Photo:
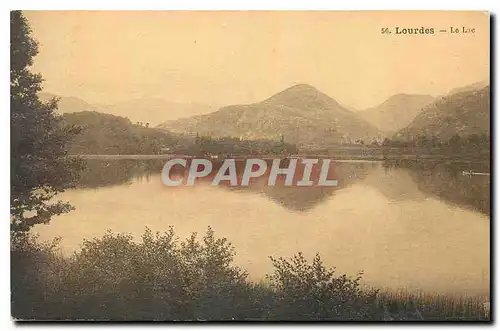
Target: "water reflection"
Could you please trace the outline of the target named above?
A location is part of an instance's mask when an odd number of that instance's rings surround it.
[[[151,175],[157,175],[161,170],[165,161],[157,159],[146,159],[140,160],[124,159],[120,160],[114,159],[89,159],[85,161],[86,167],[82,173],[77,188],[97,188],[116,185],[129,185],[134,181],[146,179],[149,182]]]
[[[463,176],[463,170],[472,170],[476,172],[489,173],[490,169],[489,163],[481,162],[466,162],[412,161],[394,161],[375,162],[335,162],[328,172],[340,181],[338,187],[289,187],[282,185],[284,176],[278,176],[278,186],[268,186],[267,182],[269,175],[270,161],[265,176],[250,180],[250,186],[230,186],[228,182],[221,182],[219,187],[235,192],[244,192],[262,195],[290,210],[297,211],[308,211],[327,199],[338,190],[362,181],[374,187],[391,200],[398,201],[408,199],[416,200],[423,199],[430,195],[452,204],[490,215],[490,176]],[[96,188],[117,185],[129,185],[136,181],[150,181],[152,177],[160,174],[165,161],[156,159],[132,160],[94,160],[86,160],[87,166],[78,185],[79,188]],[[209,184],[222,164],[222,161],[214,162],[213,172],[208,176],[197,180],[197,184],[205,185]],[[238,183],[241,177],[245,162],[237,162]],[[299,163],[294,182],[301,178],[302,170]],[[377,172],[377,176],[367,176],[382,166],[384,170],[383,174]],[[313,171],[312,179],[317,181],[318,171]],[[415,185],[419,190],[411,190],[407,187]]]
[[[350,163],[346,162],[332,163],[328,172],[328,179],[338,179],[339,185],[335,187],[320,187],[316,186],[308,187],[283,186],[284,176],[278,176],[277,185],[273,186],[267,185],[270,173],[271,161],[268,160],[268,167],[264,175],[257,178],[251,178],[249,186],[232,186],[226,181],[221,182],[219,187],[235,192],[261,194],[288,209],[296,211],[307,211],[334,194],[336,190],[344,188],[366,177],[369,172],[379,166],[376,162],[360,163]],[[129,185],[136,181],[150,181],[152,176],[156,176],[161,173],[165,160],[152,159],[138,160],[100,160],[95,159],[86,161],[86,168],[78,184],[78,188],[96,188],[117,185]],[[196,185],[207,185],[211,183],[223,161],[213,161],[213,171],[207,176],[196,180]],[[299,161],[293,182],[295,183],[302,178],[304,167]],[[245,165],[244,161],[237,161],[236,166],[239,184]],[[314,167],[311,176],[312,182],[318,182],[320,165]],[[172,170],[172,176],[181,175],[185,176],[185,168],[176,166]],[[282,162],[281,167],[285,167],[287,162]]]
[[[385,161],[384,168],[389,171],[396,169],[402,169],[406,170],[420,191],[428,195],[432,195],[449,203],[490,215],[490,187],[491,177],[487,175],[477,175],[467,176],[462,172],[472,170],[473,172],[487,174],[490,172],[490,164],[486,162],[447,162],[429,161],[425,162],[405,161]],[[404,197],[403,193],[399,197]]]

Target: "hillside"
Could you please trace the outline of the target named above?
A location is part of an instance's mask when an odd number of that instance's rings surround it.
[[[364,119],[386,133],[394,133],[410,124],[411,122],[423,108],[435,100],[434,96],[428,95],[404,94],[398,94],[391,97],[376,107],[361,111],[358,114]]]
[[[474,134],[483,134],[490,135],[490,88],[487,86],[482,89],[456,93],[440,98],[432,104],[426,107],[408,126],[397,133],[396,137],[406,139],[412,139],[419,135],[424,135],[428,137],[435,136],[443,141],[447,140],[455,135],[464,136],[468,136]]]
[[[303,147],[315,148],[340,143],[353,142],[358,139],[368,142],[381,136],[381,132],[371,124],[363,120],[356,114],[344,108],[333,99],[309,85],[301,84],[289,88],[261,102],[247,105],[236,105],[224,107],[214,113],[162,123],[159,127],[173,132],[194,135],[198,134],[215,137],[228,136],[239,137],[245,139],[266,139],[279,140],[282,134],[285,141]]]
[[[485,81],[481,81],[471,84],[453,89],[450,91],[448,95],[451,95],[457,93],[474,91],[475,90],[479,90],[489,85],[488,81],[486,79]]]
[[[54,98],[59,98],[58,107],[57,111],[59,114],[70,113],[85,111],[96,111],[99,107],[95,105],[92,105],[85,101],[81,99],[74,97],[61,97],[51,93],[41,92],[43,93],[39,93],[39,97],[42,102],[46,102]]]
[[[66,125],[74,125],[81,128],[80,134],[75,137],[69,147],[70,154],[157,154],[164,148],[172,146],[177,142],[176,138],[162,130],[135,125],[125,118],[107,114],[91,111],[81,111],[83,112],[67,113],[62,115]]]
[[[146,98],[146,97],[134,99],[114,104],[92,104],[75,97],[58,96],[51,93],[42,92],[39,95],[41,101],[45,102],[55,97],[59,98],[58,108],[57,112],[61,114],[85,111],[95,111],[114,115],[129,118],[132,123],[141,123],[144,125],[155,126],[167,120],[172,120],[185,117],[213,112],[217,109],[209,105],[196,103],[176,103],[157,98]]]

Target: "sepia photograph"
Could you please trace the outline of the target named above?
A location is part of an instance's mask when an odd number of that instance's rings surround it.
[[[492,181],[490,69],[492,15],[487,11],[161,11],[14,10],[10,12],[10,311],[13,321],[292,322],[490,322]]]

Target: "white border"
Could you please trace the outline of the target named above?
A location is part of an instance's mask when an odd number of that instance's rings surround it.
[[[39,1],[19,0],[11,3],[10,9],[38,10],[42,9],[46,10],[50,9],[69,10],[81,9],[90,10],[205,10],[487,10],[493,7],[494,1],[460,1],[439,2],[434,0],[406,1],[390,1],[386,0],[372,1],[352,0],[342,2],[338,1],[312,0],[303,1],[275,0],[270,1],[266,0],[240,1],[216,0],[207,1],[197,0],[186,0],[174,2],[170,1],[143,0],[134,2],[89,0],[85,1],[62,1],[54,0]]]

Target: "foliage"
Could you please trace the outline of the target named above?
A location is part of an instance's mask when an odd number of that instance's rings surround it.
[[[175,145],[178,139],[167,132],[159,129],[149,128],[149,125],[142,126],[142,123],[134,124],[127,118],[91,111],[81,111],[83,112],[67,113],[62,115],[65,123],[69,126],[78,126],[81,130],[81,134],[77,136],[71,141],[70,150],[70,154],[159,154],[165,149]]]
[[[276,312],[278,318],[290,318],[300,320],[362,320],[375,318],[374,304],[377,291],[364,292],[361,288],[360,283],[362,272],[354,278],[349,277],[345,274],[335,275],[335,268],[329,269],[325,268],[318,254],[314,258],[312,264],[308,264],[302,254],[298,253],[292,259],[276,258],[271,258],[274,268],[274,273],[268,277],[276,294]]]
[[[75,127],[63,126],[60,117],[56,115],[54,111],[57,107],[57,100],[53,100],[47,103],[42,103],[36,94],[41,90],[42,75],[30,72],[30,67],[38,50],[37,42],[31,37],[31,31],[24,16],[18,11],[12,11],[10,16],[11,32],[11,66],[10,70],[11,106],[11,225],[12,231],[25,231],[35,224],[48,222],[52,216],[67,212],[73,208],[67,203],[51,201],[55,195],[73,185],[82,166],[80,160],[67,157],[67,144],[78,131]]]
[[[289,259],[271,258],[275,270],[263,284],[248,281],[246,273],[233,265],[234,249],[225,238],[217,238],[210,227],[201,239],[194,233],[185,240],[180,240],[171,228],[165,233],[154,233],[148,228],[138,241],[128,234],[107,233],[103,237],[84,241],[80,251],[66,259],[57,253],[57,242],[39,243],[36,237],[25,233],[18,236],[12,246],[11,257],[12,316],[21,319],[54,320],[68,319],[101,320],[286,320],[384,320],[388,312],[392,320],[412,319],[416,307],[425,320],[462,319],[489,320],[482,303],[490,298],[457,299],[443,296],[399,294],[363,288],[360,284],[361,274],[354,277],[336,274],[334,269],[326,269],[318,255],[310,265],[300,253]]]
[[[216,238],[211,228],[200,240],[194,232],[188,239],[181,241],[177,238],[172,229],[162,234],[146,230],[140,242],[135,242],[131,235],[107,233],[104,237],[84,241],[81,251],[64,260],[64,268],[59,267],[56,273],[47,271],[42,274],[51,274],[36,293],[44,293],[44,299],[35,309],[17,314],[18,318],[63,319],[160,320],[183,319],[181,320],[243,318],[243,304],[247,302],[248,292],[246,273],[231,265],[235,252],[225,238]],[[34,302],[37,298],[21,298],[13,301]],[[18,262],[13,265],[13,270],[21,272]],[[25,286],[32,287],[28,279]]]
[[[237,137],[229,137],[231,136],[215,138],[208,136],[197,136],[194,142],[186,147],[184,153],[190,155],[228,155],[237,156],[242,155],[247,156],[256,155],[287,155],[296,154],[298,151],[296,146],[282,141],[277,141],[261,139],[253,140],[243,140]]]
[[[397,138],[393,139],[385,138],[382,146],[391,147],[403,147],[412,148],[416,147],[431,148],[441,148],[458,149],[465,148],[474,149],[483,148],[490,149],[490,137],[486,134],[473,134],[466,136],[462,136],[455,134],[449,139],[444,141],[435,136],[428,137],[424,135],[418,135],[412,139],[405,139]]]
[[[43,305],[46,301],[46,295],[54,281],[50,281],[52,275],[55,271],[66,269],[63,265],[66,261],[60,258],[56,252],[61,238],[57,238],[50,242],[39,242],[38,236],[34,235],[29,232],[15,232],[11,237],[11,254],[10,258],[11,262],[11,311],[13,316],[43,316],[47,307]]]
[[[189,155],[261,155],[265,154],[284,155],[289,155],[297,152],[296,146],[287,143],[268,140],[244,140],[234,137],[228,137],[212,138],[208,136],[204,136],[193,138],[174,135],[164,130],[143,126],[142,123],[132,124],[129,119],[113,115],[90,111],[63,114],[64,122],[69,126],[81,128],[81,133],[71,141],[70,154],[106,154],[110,155],[121,154],[162,154],[173,153]]]
[[[486,86],[447,95],[439,98],[433,103],[421,110],[407,127],[397,132],[395,136],[407,140],[414,140],[418,135],[429,136],[436,135],[441,141],[446,142],[456,134],[462,137],[467,137],[473,134],[480,135],[490,135],[490,88],[487,84]]]

